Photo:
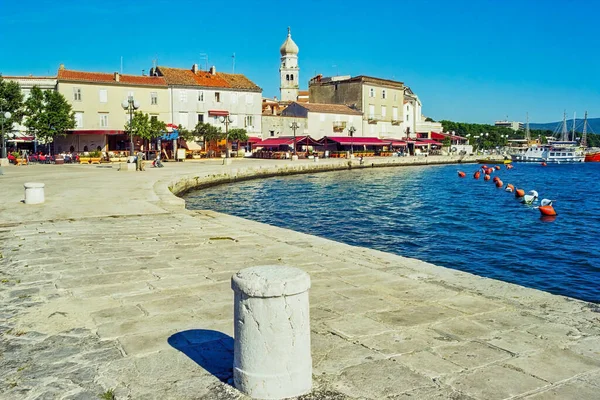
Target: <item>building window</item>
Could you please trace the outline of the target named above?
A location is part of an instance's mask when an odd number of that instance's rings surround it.
[[[152,92],[150,93],[151,99],[151,105],[157,105],[158,103],[157,92]]]
[[[392,110],[393,113],[392,120],[397,121],[398,119],[398,109],[397,107],[393,107]]]
[[[386,90],[382,90],[382,99],[386,99]]]
[[[246,94],[246,104],[253,104],[253,95],[251,94]]]
[[[204,102],[204,93],[203,91],[199,91],[198,94],[198,102]]]
[[[108,126],[108,113],[100,113],[99,115],[100,123],[100,127],[103,128],[107,128]]]
[[[270,136],[273,137],[275,136],[275,131],[271,130],[268,132],[270,132]]]
[[[409,120],[409,116],[407,113],[406,118],[407,123]]]
[[[74,116],[75,120],[75,128],[83,128],[83,112],[75,112]]]
[[[321,122],[324,122],[325,120],[325,114],[321,113],[320,115],[319,113],[319,118]]]
[[[293,81],[294,79],[294,77],[292,73],[290,76],[290,81]]]
[[[369,117],[370,119],[374,119],[375,117],[375,106],[373,105],[369,105]]]
[[[73,88],[73,95],[74,101],[81,101],[81,89],[79,88]]]
[[[232,93],[230,94],[231,98],[231,103],[233,104],[237,104],[238,96],[237,98],[237,93]]]
[[[370,88],[369,93],[369,97],[373,98],[374,96],[375,98],[375,90],[374,88]]]
[[[151,123],[152,121],[157,122],[158,120],[158,116],[156,115],[151,115],[150,118]]]
[[[286,74],[286,81],[289,81],[290,79],[290,75],[288,74]]]
[[[204,123],[204,114],[198,114],[197,117],[197,122],[200,123]]]
[[[187,103],[187,90],[182,90],[184,89],[180,90],[180,102],[183,103]]]
[[[246,116],[245,119],[245,126],[248,127],[253,127],[253,116]]]
[[[188,113],[186,112],[179,112],[179,124],[182,125],[183,128],[188,128]]]
[[[220,103],[220,92],[215,92],[215,101],[216,103]]]
[[[382,106],[381,109],[381,115],[382,117],[386,117],[387,112],[387,108],[386,106]]]
[[[406,108],[407,112],[409,111],[409,107],[408,104]]]
[[[107,90],[105,89],[100,89],[99,92],[99,99],[100,103],[107,103]]]

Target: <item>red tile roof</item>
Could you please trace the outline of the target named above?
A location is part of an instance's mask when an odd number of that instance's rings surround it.
[[[263,90],[242,74],[233,74],[221,73],[211,74],[209,71],[199,70],[195,73],[190,69],[175,68],[159,66],[156,71],[164,77],[168,85],[181,86],[197,86],[206,87],[229,88],[239,89],[259,92]]]
[[[59,69],[57,77],[58,81],[74,81],[96,83],[108,83],[126,85],[162,86],[167,86],[166,80],[162,77],[127,75],[118,74],[120,81],[116,81],[116,73],[106,73],[88,72],[60,69]]]

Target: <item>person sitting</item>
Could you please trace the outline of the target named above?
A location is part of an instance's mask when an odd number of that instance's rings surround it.
[[[160,168],[164,167],[164,166],[160,159],[160,156],[159,156],[152,162],[153,167]]]

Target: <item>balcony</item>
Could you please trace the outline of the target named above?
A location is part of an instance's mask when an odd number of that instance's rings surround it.
[[[396,120],[392,119],[391,124],[397,126],[399,125],[403,122],[400,120]]]
[[[377,124],[378,120],[375,116],[372,115],[368,117],[368,124]]]

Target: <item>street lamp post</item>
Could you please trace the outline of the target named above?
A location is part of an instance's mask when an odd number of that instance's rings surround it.
[[[351,126],[348,130],[350,138],[351,138],[351,151],[350,153],[352,158],[353,154],[353,135],[356,131],[356,128],[353,126]]]
[[[297,155],[297,151],[296,149],[297,145],[296,138],[296,131],[300,126],[296,121],[292,121],[294,122],[290,123],[290,127],[293,131],[293,155],[295,156]]]
[[[4,121],[10,119],[12,115],[9,111],[3,113],[0,108],[1,127],[2,137],[2,158],[5,159],[7,158],[7,151],[6,147],[7,145],[4,130]]]
[[[219,118],[221,123],[225,124],[226,143],[225,144],[226,146],[225,159],[226,157],[225,164],[229,164],[229,154],[228,133],[228,128],[229,124],[233,122],[233,120],[230,115],[226,115],[228,116],[222,116]]]
[[[129,111],[129,119],[130,125],[129,123],[130,146],[130,156],[134,155],[133,131],[132,120],[134,111],[140,108],[139,101],[134,100],[133,96],[128,96],[128,99],[123,101],[121,105],[122,105],[123,109]]]

